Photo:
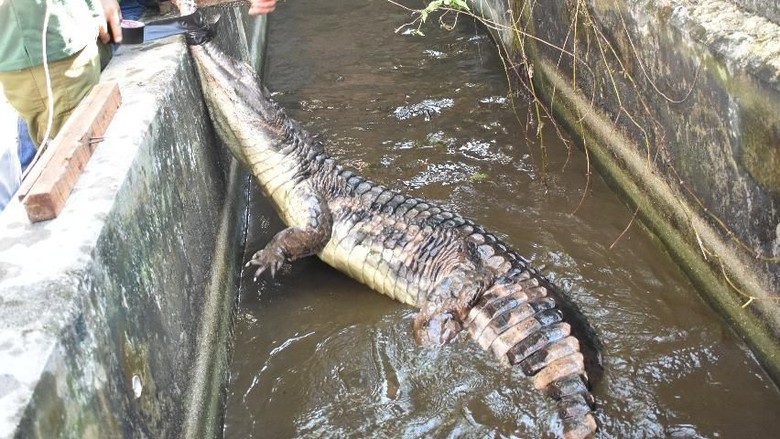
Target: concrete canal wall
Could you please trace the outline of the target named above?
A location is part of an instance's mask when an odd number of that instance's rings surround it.
[[[118,80],[123,102],[60,216],[52,221],[30,224],[21,205],[16,201],[0,214],[0,437],[213,437],[221,428],[221,402],[228,352],[228,327],[234,296],[245,203],[240,185],[247,182],[215,138],[208,120],[195,71],[182,37],[173,37],[137,46],[122,46],[103,74],[102,80]],[[245,58],[262,55],[265,18],[249,20],[241,7],[222,8],[218,40],[227,51]],[[252,34],[253,47],[246,44]]]
[[[749,344],[776,382],[780,382],[780,213],[780,5],[776,0],[701,1],[663,0],[572,0],[557,2],[526,2],[519,0],[474,0],[469,4],[486,20],[499,24],[494,35],[517,66],[516,71],[587,150],[591,160],[695,282],[707,300],[717,307]]]

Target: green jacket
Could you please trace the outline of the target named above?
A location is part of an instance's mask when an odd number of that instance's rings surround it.
[[[0,0],[0,71],[9,71],[22,69],[42,64],[42,33],[47,0]],[[50,16],[46,36],[48,62],[52,62],[71,56],[96,40],[98,35],[97,18],[103,15],[100,0],[48,0]]]

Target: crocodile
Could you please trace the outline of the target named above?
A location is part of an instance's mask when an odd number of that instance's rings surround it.
[[[228,56],[207,38],[188,39],[210,117],[219,137],[237,159],[247,167],[287,227],[280,231],[247,262],[257,277],[266,272],[272,276],[286,263],[312,255],[382,294],[419,309],[413,322],[415,338],[425,346],[449,343],[465,332],[504,365],[514,367],[532,380],[534,387],[555,400],[566,438],[590,437],[597,429],[586,359],[597,358],[599,346],[591,328],[567,296],[513,249],[472,220],[437,205],[371,181],[340,165],[325,149],[322,141],[308,132],[271,99],[258,74],[249,65]]]

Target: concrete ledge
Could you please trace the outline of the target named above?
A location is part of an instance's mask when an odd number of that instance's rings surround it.
[[[670,23],[675,27],[711,52],[728,71],[721,79],[729,79],[725,76],[736,77],[748,74],[762,81],[769,87],[780,91],[780,25],[766,16],[772,12],[778,14],[778,2],[774,2],[774,11],[769,7],[763,12],[756,10],[750,12],[739,7],[732,2],[720,0],[709,0],[695,3],[685,2],[650,2],[652,7],[663,13],[669,13]]]
[[[0,214],[0,437],[177,437],[198,431],[208,436],[219,430],[219,389],[224,384],[228,329],[235,290],[244,193],[235,186],[246,177],[233,166],[225,150],[216,144],[194,69],[182,37],[174,37],[136,47],[125,46],[116,54],[102,78],[119,82],[124,101],[58,219],[31,225],[17,200]],[[237,8],[223,8],[219,37],[234,55],[247,57],[245,17]]]
[[[529,4],[518,0],[473,0],[472,5],[484,17],[501,25],[494,32],[506,52],[523,66],[521,74],[532,71],[535,90],[563,124],[580,139],[604,177],[622,195],[695,282],[707,300],[723,314],[748,343],[776,382],[780,382],[780,192],[780,27],[777,23],[777,2],[764,0],[738,1],[624,0],[608,3],[586,0]],[[513,22],[537,40],[512,31]]]
[[[752,14],[762,16],[780,25],[780,1],[776,0],[734,0],[735,3],[741,8],[752,13]]]

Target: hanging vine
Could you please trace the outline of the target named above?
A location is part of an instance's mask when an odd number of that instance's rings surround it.
[[[422,36],[424,25],[434,17],[441,27],[452,30],[461,15],[469,16],[494,34],[512,33],[514,42],[514,47],[506,47],[500,38],[494,38],[510,89],[510,101],[518,121],[523,123],[514,99],[519,96],[526,96],[530,103],[528,114],[525,118],[526,132],[531,132],[540,146],[540,156],[537,160],[543,179],[548,161],[544,138],[545,121],[549,121],[557,136],[570,152],[572,143],[551,113],[558,90],[550,90],[545,100],[541,100],[534,76],[535,45],[558,52],[557,69],[566,63],[570,70],[571,87],[581,93],[588,88],[579,85],[583,73],[595,77],[593,69],[587,61],[588,55],[596,54],[600,72],[604,75],[604,86],[609,89],[616,105],[612,112],[612,123],[618,123],[622,118],[638,133],[638,137],[645,150],[645,159],[650,167],[662,164],[683,191],[676,199],[687,216],[688,226],[704,259],[717,259],[724,281],[738,294],[746,298],[745,307],[756,300],[780,300],[780,297],[753,297],[734,284],[719,257],[702,242],[696,223],[697,216],[688,205],[690,201],[728,239],[756,260],[774,263],[780,262],[780,258],[761,253],[740,239],[723,220],[710,210],[680,176],[667,150],[664,129],[656,119],[637,79],[632,74],[626,62],[636,65],[641,73],[641,80],[648,85],[650,90],[671,104],[679,104],[688,100],[697,84],[701,72],[697,69],[689,87],[677,98],[662,90],[649,73],[640,56],[629,31],[624,15],[616,3],[615,10],[619,20],[619,29],[610,29],[627,42],[628,53],[623,58],[600,24],[594,18],[585,0],[569,0],[567,6],[571,19],[564,40],[559,44],[540,38],[534,31],[532,19],[538,0],[519,2],[519,10],[510,10],[511,18],[509,26],[493,21],[474,12],[472,7],[483,0],[433,0],[418,9],[403,5],[394,0],[387,1],[410,12],[411,20],[395,30]],[[580,201],[571,213],[576,213],[585,201],[590,189],[591,165],[587,136],[580,135],[586,162],[585,184]],[[625,102],[620,88],[632,90],[631,97],[642,116],[633,113]],[[640,207],[635,207],[633,214],[625,227],[610,246],[614,247],[627,232],[640,212]],[[584,124],[585,115],[577,109],[574,124],[580,134],[586,131]],[[596,86],[589,97],[591,107],[596,111]]]

